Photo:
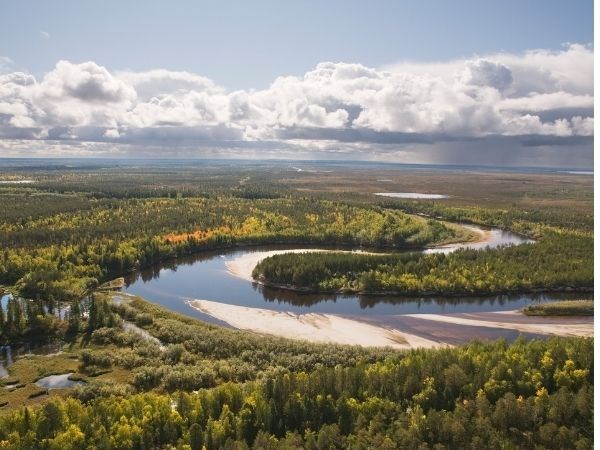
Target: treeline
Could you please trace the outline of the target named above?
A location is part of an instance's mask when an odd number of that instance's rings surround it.
[[[274,243],[309,243],[405,247],[418,247],[440,241],[457,239],[461,237],[457,230],[437,222],[378,207],[360,207],[325,201],[278,199],[252,200],[233,198],[209,199],[182,199],[125,200],[117,202],[100,202],[88,210],[55,214],[23,221],[16,218],[0,223],[0,283],[14,286],[20,295],[27,298],[43,298],[49,301],[72,301],[80,298],[99,283],[132,270],[203,250],[226,248],[238,245],[254,245]],[[34,208],[40,207],[38,202],[32,202]]]
[[[0,447],[10,449],[30,449],[55,448],[63,450],[84,448],[143,449],[165,448],[214,449],[280,449],[449,448],[453,449],[510,448],[587,449],[593,447],[593,342],[589,339],[553,339],[545,341],[483,344],[477,343],[453,349],[413,351],[376,363],[317,368],[309,372],[279,371],[267,374],[260,380],[244,383],[228,383],[196,393],[118,395],[87,400],[53,398],[41,407],[24,408],[0,417]]]
[[[285,244],[340,245],[400,248],[408,248],[469,238],[468,234],[435,220],[408,215],[398,209],[437,218],[493,225],[542,238],[536,250],[519,250],[517,267],[502,267],[499,276],[479,271],[493,257],[499,256],[503,262],[511,264],[506,253],[479,255],[464,274],[441,262],[434,275],[425,278],[423,270],[401,269],[394,272],[363,259],[358,267],[335,269],[322,266],[319,261],[297,267],[264,273],[266,281],[320,290],[378,291],[393,290],[411,293],[480,293],[561,288],[567,286],[589,286],[593,255],[581,247],[592,247],[591,215],[559,208],[547,208],[527,211],[516,208],[506,210],[449,206],[434,202],[381,201],[385,207],[318,200],[292,196],[273,198],[274,186],[269,184],[264,188],[246,180],[253,174],[235,173],[223,168],[223,174],[206,180],[207,198],[129,198],[129,194],[94,198],[85,183],[103,185],[110,177],[112,189],[128,189],[127,174],[107,175],[101,173],[62,175],[59,179],[38,184],[34,187],[3,189],[0,204],[0,283],[13,286],[25,298],[42,298],[49,302],[70,301],[80,298],[100,283],[134,270],[205,250],[228,248],[239,245]],[[173,189],[191,185],[194,174],[178,176],[175,184],[168,172],[157,171],[158,180],[170,180],[166,185]],[[536,271],[514,282],[530,259]],[[145,196],[154,192],[151,179],[138,174],[144,181]],[[562,258],[549,258],[552,251]],[[538,286],[547,280],[550,286]],[[441,279],[448,276],[448,284]],[[12,207],[18,201],[19,208]]]
[[[484,251],[464,249],[447,254],[422,254],[370,255],[351,253],[292,253],[272,256],[261,261],[254,269],[253,276],[265,284],[328,292],[355,292],[370,293],[393,292],[409,295],[459,295],[488,294],[575,289],[593,289],[593,247],[589,238],[573,233],[560,233],[547,231],[538,243],[489,249]]]

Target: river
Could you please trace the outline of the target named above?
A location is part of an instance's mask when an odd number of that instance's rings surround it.
[[[200,254],[126,276],[125,293],[138,295],[174,311],[205,321],[261,333],[322,342],[334,342],[372,346],[388,345],[399,348],[444,346],[460,344],[475,339],[515,338],[520,335],[527,337],[541,337],[551,334],[588,336],[592,334],[592,318],[545,318],[525,316],[515,311],[533,303],[575,297],[568,295],[527,294],[480,297],[444,297],[410,298],[397,296],[308,294],[263,286],[251,280],[249,275],[256,262],[269,255],[289,251],[308,251],[297,247],[256,247]],[[425,253],[454,251],[460,248],[480,248],[531,243],[530,239],[513,233],[493,228],[485,228],[465,225],[482,236],[480,241],[426,249]],[[330,249],[309,249],[326,252]]]

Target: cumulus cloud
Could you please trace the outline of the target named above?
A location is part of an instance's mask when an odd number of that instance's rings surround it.
[[[51,36],[49,32],[43,30],[39,32],[41,38],[46,40],[50,39]]]
[[[208,78],[193,73],[160,69],[141,72],[126,71],[112,72],[93,62],[74,63],[62,60],[40,79],[23,72],[10,72],[0,76],[0,139],[52,140],[135,145],[139,143],[162,145],[210,143],[216,147],[239,146],[245,142],[261,143],[274,142],[286,147],[318,146],[318,142],[328,142],[326,147],[333,149],[336,143],[397,145],[468,141],[502,136],[537,142],[526,137],[544,136],[544,146],[553,138],[559,143],[573,137],[591,138],[593,134],[593,49],[575,43],[559,51],[535,50],[518,55],[503,53],[433,64],[404,63],[378,69],[352,63],[323,62],[302,76],[281,76],[266,89],[229,92]]]
[[[134,88],[110,74],[106,69],[92,62],[87,62],[80,64],[75,64],[65,61],[59,61],[54,70],[47,74],[41,82],[39,91],[43,95],[59,100],[77,100],[90,103],[108,103],[119,102],[135,98],[136,93]]]

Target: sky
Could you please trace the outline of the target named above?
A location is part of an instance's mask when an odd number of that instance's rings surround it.
[[[593,159],[593,1],[475,1],[467,0],[282,2],[278,1],[64,1],[0,2],[0,156],[214,157],[356,159],[402,162],[590,167]]]

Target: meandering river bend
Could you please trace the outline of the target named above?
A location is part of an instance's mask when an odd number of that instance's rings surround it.
[[[203,299],[241,306],[299,313],[307,312],[364,316],[427,313],[461,313],[515,310],[533,302],[549,300],[547,295],[524,295],[491,297],[425,298],[410,298],[393,296],[306,294],[262,286],[234,275],[227,268],[228,263],[256,254],[260,255],[266,252],[292,250],[300,247],[270,247],[247,248],[201,254],[128,275],[124,292],[141,296],[177,312],[207,318],[195,312],[185,303],[187,299]],[[486,236],[484,241],[466,244],[457,244],[425,250],[425,252],[452,251],[462,247],[477,248],[522,244],[531,241],[517,234],[497,229],[486,229],[468,226]]]

